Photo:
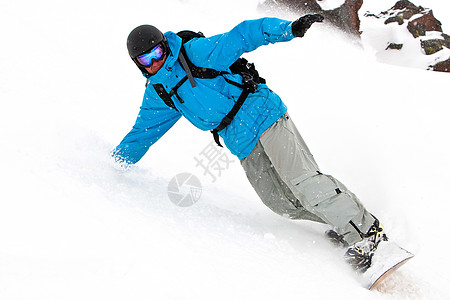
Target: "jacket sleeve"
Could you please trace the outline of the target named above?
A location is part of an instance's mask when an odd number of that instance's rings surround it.
[[[289,41],[295,38],[292,32],[292,21],[288,21],[276,18],[263,18],[259,19],[244,21],[236,26],[230,31],[226,33],[217,35],[207,38],[195,39],[185,45],[189,57],[194,64],[204,67],[220,70],[225,70],[243,54],[254,50],[263,45],[267,45],[270,43],[284,42]]]
[[[112,154],[117,162],[129,164],[133,164],[139,161],[145,154],[148,150],[150,146],[160,139],[181,117],[181,113],[176,110],[165,105],[162,100],[155,98],[149,91],[150,86],[146,90],[143,103],[135,123],[132,129],[124,138],[118,146],[113,150]]]

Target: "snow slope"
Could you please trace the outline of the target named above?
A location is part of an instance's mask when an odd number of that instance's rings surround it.
[[[330,246],[322,234],[327,226],[306,222],[288,220],[274,214],[262,204],[246,180],[238,161],[227,152],[221,154],[233,162],[214,180],[195,162],[211,142],[211,135],[198,130],[182,119],[137,165],[127,170],[114,166],[108,153],[132,127],[142,98],[144,80],[126,54],[125,40],[130,30],[143,23],[155,24],[163,30],[194,29],[210,35],[228,30],[243,19],[262,17],[255,9],[257,0],[240,4],[235,0],[224,3],[204,0],[158,1],[81,1],[64,3],[52,0],[1,3],[0,32],[3,41],[0,50],[0,130],[3,179],[0,194],[0,299],[349,299],[449,299],[449,262],[444,244],[448,234],[447,213],[450,208],[447,190],[450,179],[448,100],[448,75],[376,63],[372,53],[364,51],[339,33],[323,25],[313,27],[305,38],[261,48],[245,56],[254,62],[269,84],[285,101],[295,122],[324,172],[336,176],[359,196],[369,209],[381,219],[390,237],[417,255],[377,291],[370,292],[360,287],[356,277],[340,258],[341,251]],[[184,172],[195,174],[203,184],[200,201],[187,209],[170,203],[167,191],[169,182],[175,175]]]

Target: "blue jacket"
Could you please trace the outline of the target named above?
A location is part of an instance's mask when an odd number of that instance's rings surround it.
[[[172,98],[177,110],[167,106],[155,91],[153,84],[163,84],[168,93],[186,74],[177,59],[182,43],[182,39],[172,32],[165,33],[171,52],[162,68],[155,75],[148,77],[150,81],[145,91],[144,98],[135,125],[113,152],[117,160],[128,163],[136,163],[148,151],[149,147],[157,141],[183,116],[199,129],[206,131],[216,128],[231,109],[242,92],[240,88],[226,82],[224,77],[235,82],[242,83],[242,76],[235,74],[229,74],[211,79],[203,79],[195,78],[196,87],[192,88],[188,80],[178,89],[178,94],[185,103],[181,103],[174,95]],[[260,46],[272,43],[289,41],[294,38],[291,27],[291,22],[275,18],[263,18],[240,23],[229,32],[206,38],[195,38],[184,45],[189,59],[197,66],[214,69],[220,71],[229,71],[230,65],[240,57],[243,53],[252,51]],[[256,93],[250,94],[229,126],[219,132],[227,148],[241,160],[251,153],[262,133],[267,129],[281,116],[286,113],[287,108],[279,97],[264,84],[259,84]]]

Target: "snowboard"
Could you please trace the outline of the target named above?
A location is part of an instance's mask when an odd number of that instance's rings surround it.
[[[372,262],[371,266],[367,270],[367,271],[361,274],[361,280],[364,287],[372,291],[375,288],[384,280],[413,257],[415,256],[408,251],[402,248],[395,243],[390,241],[382,241],[378,246],[372,258]]]

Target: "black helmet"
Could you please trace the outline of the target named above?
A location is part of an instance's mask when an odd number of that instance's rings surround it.
[[[168,49],[166,39],[162,32],[155,27],[151,25],[141,25],[132,30],[128,37],[127,42],[127,46],[129,54],[132,59],[136,64],[142,72],[148,74],[146,70],[136,62],[136,57],[145,53],[153,48],[158,44],[163,43],[166,49]]]

